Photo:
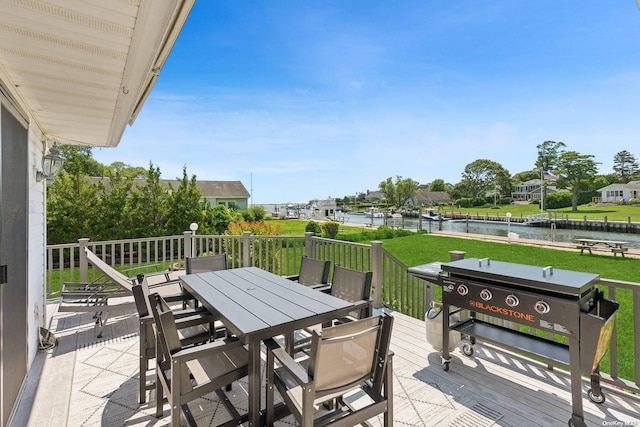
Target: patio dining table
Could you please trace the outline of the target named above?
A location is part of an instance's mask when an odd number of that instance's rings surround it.
[[[249,426],[256,427],[262,425],[261,390],[261,344],[263,340],[310,326],[327,322],[345,315],[360,307],[359,303],[354,304],[302,285],[277,275],[255,267],[248,267],[186,275],[181,277],[185,288],[203,304],[206,308],[219,317],[229,330],[248,346],[249,357],[248,370],[248,415]]]

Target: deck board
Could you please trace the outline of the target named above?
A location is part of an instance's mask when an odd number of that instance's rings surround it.
[[[440,355],[426,342],[424,322],[393,312],[395,319],[391,347],[394,352],[394,419],[397,426],[455,426],[460,425],[517,427],[566,425],[571,415],[571,391],[568,373],[559,369],[548,370],[544,364],[496,347],[479,342],[472,357],[467,357],[457,350],[453,353],[449,372],[442,370]],[[137,404],[137,361],[138,325],[137,316],[131,312],[113,312],[100,340],[96,337],[91,313],[59,313],[52,310],[51,330],[58,336],[59,345],[51,350],[40,352],[29,375],[11,425],[89,426],[94,425],[168,425],[166,408],[164,417],[158,421],[153,415],[155,396],[152,390],[145,405]],[[602,405],[595,405],[585,396],[589,381],[583,380],[583,404],[587,426],[598,426],[614,421],[640,426],[640,398],[621,391],[605,390],[607,401]],[[199,424],[208,425],[225,411],[217,410],[217,398],[211,397],[199,403],[204,409],[197,417]],[[246,383],[234,387],[238,407],[246,411]],[[289,419],[278,425],[294,425]],[[381,425],[378,419],[373,425]]]

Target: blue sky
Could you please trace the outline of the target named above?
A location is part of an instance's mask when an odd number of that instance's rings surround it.
[[[385,178],[400,176],[426,184],[438,178],[457,184],[466,165],[479,158],[497,161],[512,174],[533,168],[537,145],[546,140],[563,141],[569,150],[594,155],[602,173],[611,173],[614,153],[627,149],[640,160],[640,10],[633,0],[600,1],[556,0],[516,1],[369,0],[279,1],[198,0],[143,110],[116,148],[94,149],[94,158],[106,164],[119,160],[134,166],[158,165],[165,179],[181,178],[184,165],[189,175],[208,180],[240,180],[251,193],[253,204],[303,202],[318,198],[339,197],[375,190]]]

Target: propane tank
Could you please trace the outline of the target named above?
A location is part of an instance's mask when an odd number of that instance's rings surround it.
[[[437,351],[442,351],[443,348],[442,343],[442,303],[438,302],[431,302],[429,310],[425,314],[425,325],[427,342]],[[459,331],[449,330],[449,352],[453,351],[459,344],[460,340],[460,335]],[[450,315],[449,320],[450,324],[456,323],[460,319],[456,312],[455,314]]]

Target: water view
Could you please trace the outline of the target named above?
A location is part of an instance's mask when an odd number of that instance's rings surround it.
[[[583,238],[628,241],[631,248],[640,248],[640,235],[636,234],[567,229],[554,229],[542,227],[534,227],[526,225],[511,223],[511,224],[480,221],[454,221],[450,220],[441,222],[424,220],[421,227],[427,231],[450,231],[499,236],[506,236],[509,231],[517,234],[522,238],[553,241],[558,242],[572,242],[576,239]],[[418,218],[373,218],[362,215],[337,213],[335,220],[346,223],[379,226],[385,224],[391,227],[396,227],[411,230],[418,230]]]

